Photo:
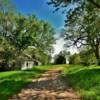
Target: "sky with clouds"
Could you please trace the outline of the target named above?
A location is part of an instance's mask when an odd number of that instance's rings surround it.
[[[58,36],[60,32],[60,30],[64,25],[65,16],[63,15],[61,11],[56,11],[58,12],[53,13],[54,9],[52,6],[48,5],[47,6],[47,1],[49,0],[12,0],[12,1],[16,6],[17,11],[26,16],[28,14],[33,14],[37,16],[38,18],[49,22],[54,28]],[[55,54],[60,52],[63,48],[64,40],[61,38],[57,40],[55,45],[54,46],[55,50]],[[72,52],[72,49],[71,50]]]

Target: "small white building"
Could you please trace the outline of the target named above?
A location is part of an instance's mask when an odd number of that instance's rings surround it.
[[[34,62],[31,60],[25,60],[21,68],[23,70],[30,69],[34,66]]]
[[[26,58],[28,59],[24,60],[22,65],[21,70],[31,69],[32,67],[37,65],[41,65],[41,62],[37,60],[34,59],[30,59]]]
[[[19,58],[19,61],[18,61],[16,66],[21,66],[20,69],[23,70],[30,69],[34,66],[39,65],[41,65],[41,62],[38,60],[33,58],[29,55],[27,54],[22,55],[24,56],[19,56],[18,60]]]

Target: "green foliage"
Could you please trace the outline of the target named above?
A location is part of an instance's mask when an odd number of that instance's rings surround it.
[[[5,41],[3,37],[0,41],[1,42],[0,47],[0,71],[11,70],[11,66],[13,66],[14,62],[15,54],[15,50],[13,46],[12,48],[12,46],[8,44],[6,40]],[[9,67],[6,67],[7,66]]]
[[[59,9],[63,9],[63,13],[64,13],[66,12],[70,14],[72,14],[72,12],[74,12],[77,11],[78,12],[78,11],[81,11],[89,3],[95,6],[95,7],[100,8],[100,0],[73,0],[73,1],[72,0],[49,0],[48,5],[53,5],[53,7],[55,7],[56,8],[55,11],[58,11]],[[70,7],[69,10],[68,9],[66,10],[67,7]],[[69,6],[72,5],[72,7]],[[74,5],[74,4],[76,4]],[[73,9],[73,8],[75,8]],[[76,5],[76,6],[75,6]]]
[[[82,99],[83,100],[99,100],[100,96],[100,91],[99,93],[100,89],[100,67],[98,66],[92,66],[86,67],[75,65],[77,66],[73,65],[68,65],[70,66],[66,67],[64,74],[65,79],[69,80],[69,85],[71,85],[79,94]]]
[[[81,64],[81,59],[79,54],[73,54],[73,55],[69,57],[69,64]]]
[[[70,52],[64,50],[63,49],[60,53],[55,55],[54,58],[54,63],[57,64],[66,64],[67,59],[69,58]]]
[[[24,16],[18,15],[19,16],[15,16],[13,23],[15,20],[15,27],[13,31],[13,33],[11,33],[13,36],[11,41],[11,36],[9,36],[10,38],[10,40],[15,46],[16,47],[19,49],[24,49],[28,47],[26,46],[33,46],[37,48],[42,48],[40,49],[50,52],[48,51],[52,50],[52,43],[53,45],[55,40],[54,38],[54,34],[55,34],[52,27],[46,22],[42,21],[38,19],[33,15],[26,16],[28,17],[26,19]],[[16,42],[15,40],[16,38]]]
[[[99,35],[100,29],[98,23],[99,21],[100,23],[100,17],[99,15],[100,9],[95,8],[92,4],[90,7],[88,3],[88,6],[84,8],[84,11],[77,14],[78,13],[73,13],[70,17],[69,15],[67,22],[66,20],[67,26],[68,27],[64,30],[63,31],[65,40],[67,41],[66,46],[67,47],[75,45],[76,46],[79,48],[84,47],[88,45],[94,53],[98,63],[99,64],[100,55],[99,54],[99,49],[100,43],[99,39],[100,37],[100,33]]]
[[[79,55],[81,59],[81,64],[86,65],[90,65],[97,64],[97,62],[96,58],[94,54],[91,50],[84,50],[80,52]]]
[[[74,45],[78,47],[79,48],[80,48],[87,45],[91,47],[91,48],[94,53],[98,63],[99,66],[100,62],[100,57],[99,53],[100,41],[100,25],[97,23],[100,22],[100,15],[99,17],[100,9],[100,3],[99,3],[100,1],[96,0],[72,0],[74,1],[70,0],[49,0],[51,1],[50,4],[53,4],[57,9],[64,8],[65,8],[65,12],[67,12],[66,17],[68,18],[65,21],[65,26],[66,26],[64,30],[63,31],[64,35],[64,39],[68,42],[66,42],[66,47],[72,46]],[[66,10],[67,7],[68,7],[70,8]],[[72,5],[74,6],[70,6],[70,4]],[[76,6],[73,5],[75,4]]]
[[[55,59],[54,63],[57,64],[66,64],[66,58],[62,55],[57,55],[57,57]]]
[[[33,15],[30,15],[26,17],[24,16],[8,12],[4,13],[0,12],[0,28],[1,26],[0,33],[0,37],[2,41],[6,41],[6,45],[4,44],[5,45],[1,48],[5,47],[7,49],[8,47],[8,50],[3,49],[6,51],[2,52],[2,58],[0,58],[1,59],[3,59],[4,54],[8,57],[7,58],[10,58],[10,55],[7,55],[8,51],[13,54],[13,58],[7,60],[5,56],[4,58],[6,59],[6,64],[8,67],[10,63],[8,62],[12,59],[13,59],[14,64],[15,62],[16,64],[18,60],[18,62],[21,65],[22,62],[21,62],[20,58],[24,58],[23,53],[23,51],[27,49],[29,47],[36,48],[32,51],[35,52],[32,54],[31,52],[29,55],[33,58],[34,56],[34,59],[39,60],[42,64],[46,64],[49,63],[50,58],[49,60],[51,54],[53,50],[53,45],[55,42],[54,33],[55,35],[55,33],[52,27],[47,22],[43,21],[40,20]],[[28,52],[26,53],[28,54]]]
[[[46,53],[42,50],[38,48],[34,48],[30,47],[28,48],[23,51],[23,55],[28,55],[29,56],[34,60],[39,61],[44,65],[48,64],[51,59],[51,56],[50,55]]]
[[[97,64],[97,62],[96,58],[94,54],[91,50],[83,50],[79,52],[79,53],[71,55],[69,58],[69,63],[72,64],[81,64],[86,66],[90,65]]]

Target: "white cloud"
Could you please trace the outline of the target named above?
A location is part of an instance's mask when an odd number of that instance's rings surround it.
[[[59,38],[61,39],[56,40],[56,44],[54,46],[55,51],[53,55],[57,54],[61,51],[63,50],[64,43],[65,43],[63,39],[64,38]]]
[[[54,50],[55,48],[54,54],[51,56],[55,56],[53,55],[57,54],[64,49],[64,46],[65,42],[63,38],[58,38],[60,39],[56,40],[56,44],[54,46]],[[78,49],[74,47],[69,47],[71,48],[66,48],[66,50],[71,52],[71,54],[77,53],[78,51]]]

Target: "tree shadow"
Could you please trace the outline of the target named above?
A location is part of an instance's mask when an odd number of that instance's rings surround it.
[[[31,70],[19,71],[15,71],[17,72],[13,74],[8,76],[2,77],[0,77],[0,99],[3,100],[7,100],[9,96],[11,96],[16,93],[17,93],[24,87],[32,81],[32,78],[35,78],[41,76],[39,75],[45,71],[43,70],[42,70],[35,68],[31,69],[33,70],[29,69]]]
[[[33,82],[32,82],[25,87],[24,90],[23,90],[18,94],[17,94],[15,98],[17,98],[21,99],[25,98],[25,100],[29,100],[29,98],[33,99],[34,100],[49,100],[47,99],[54,100],[62,99],[66,100],[64,98],[70,99],[71,98],[76,98],[76,95],[71,88],[67,87],[64,82],[64,81],[60,75],[59,77],[59,74],[57,76],[57,74],[56,70],[54,74],[54,71],[53,73],[49,71],[50,72],[48,75],[48,72],[43,74],[39,79],[33,80]],[[61,72],[59,72],[57,73],[60,73]],[[62,94],[64,95],[59,95]]]

